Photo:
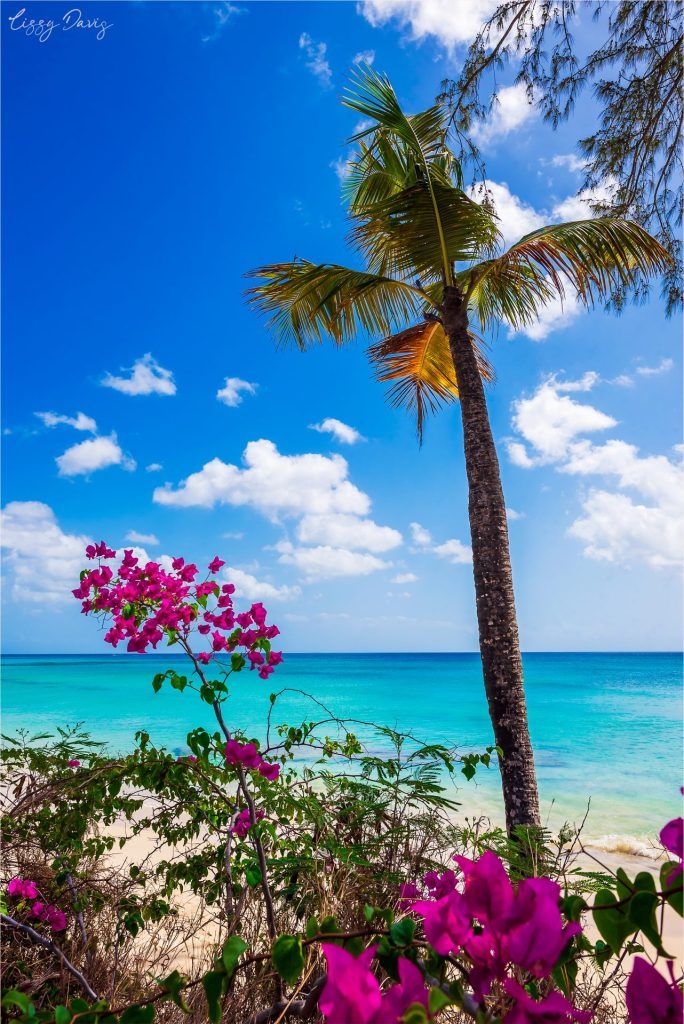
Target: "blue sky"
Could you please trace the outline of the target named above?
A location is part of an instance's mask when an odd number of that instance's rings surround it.
[[[297,254],[316,261],[350,262],[339,182],[356,118],[338,100],[358,54],[388,73],[408,110],[429,106],[445,75],[457,73],[466,43],[489,0],[475,0],[446,18],[438,0],[372,3],[97,3],[80,8],[107,28],[65,28],[66,4],[35,4],[2,6],[4,93],[4,641],[7,652],[101,650],[100,639],[68,596],[86,537],[122,546],[135,536],[151,557],[180,553],[205,563],[217,552],[227,561],[246,601],[262,595],[290,650],[475,650],[477,645],[459,414],[453,406],[429,423],[421,450],[406,414],[388,407],[365,362],[366,338],[346,350],[278,351],[242,298],[245,270]],[[488,396],[507,498],[522,644],[525,650],[651,650],[680,648],[681,593],[677,570],[681,525],[676,445],[681,441],[680,320],[666,320],[659,297],[618,317],[568,306],[546,311],[529,336],[502,329],[490,339],[497,379]],[[477,131],[504,234],[511,240],[544,223],[581,216],[574,142],[594,123],[588,96],[572,121],[554,133],[532,112],[506,73],[500,109]],[[21,23],[30,18],[56,21],[43,43]],[[589,43],[596,26],[578,24],[578,38]]]

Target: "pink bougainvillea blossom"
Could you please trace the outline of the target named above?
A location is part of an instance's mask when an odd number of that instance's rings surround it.
[[[381,992],[380,983],[370,969],[377,947],[368,947],[358,958],[339,946],[323,943],[322,948],[327,961],[327,979],[319,1001],[319,1008],[328,1024],[397,1024],[411,1005],[417,1003],[428,1006],[428,994],[421,971],[403,956],[398,959],[399,982]]]
[[[42,901],[37,901],[33,903],[31,912],[33,916],[49,926],[53,931],[58,932],[65,930],[67,922],[66,916],[62,910],[55,906],[43,903]]]
[[[243,838],[246,836],[252,826],[252,821],[249,808],[244,808],[238,815],[232,830],[238,837]],[[255,812],[256,821],[262,820],[266,813],[261,809],[257,809]]]
[[[197,757],[191,754],[187,755],[182,755],[177,757],[177,761],[182,763],[183,762],[197,763]]]
[[[35,899],[38,895],[38,888],[33,880],[17,878],[11,880],[7,886],[7,892],[10,897],[29,899]]]
[[[680,817],[668,822],[660,832],[660,840],[665,849],[674,854],[680,861],[679,865],[671,872],[667,880],[668,884],[682,874],[683,870],[682,861],[684,857],[684,819]]]
[[[81,601],[83,614],[94,614],[109,620],[104,641],[114,647],[124,643],[129,652],[145,654],[151,647],[154,651],[165,637],[171,642],[180,641],[199,666],[209,664],[214,658],[240,651],[262,679],[267,679],[282,660],[282,653],[270,649],[271,640],[280,633],[274,624],[267,625],[267,612],[262,603],[254,603],[248,611],[236,613],[233,608],[234,585],[209,578],[195,582],[199,569],[181,557],[173,558],[170,569],[153,560],[143,564],[131,549],[125,549],[117,568],[103,564],[101,559],[116,559],[118,554],[103,541],[86,549],[87,558],[99,560],[97,567],[83,571],[79,586],[71,592]],[[217,555],[208,566],[210,576],[216,574],[225,563]],[[209,638],[209,649],[195,649],[194,639]]]
[[[258,771],[260,775],[270,781],[275,781],[279,776],[281,768],[278,764],[266,761],[261,756],[255,744],[251,742],[244,744],[234,739],[229,739],[225,746],[225,760],[227,765],[241,765],[249,769]]]
[[[68,767],[74,768],[82,766],[80,760],[76,759],[70,759],[68,762]]]
[[[684,1014],[684,997],[676,982],[669,983],[647,960],[636,956],[630,977],[627,983],[625,994],[630,1024],[681,1024]],[[668,966],[672,975],[672,961],[668,961]]]

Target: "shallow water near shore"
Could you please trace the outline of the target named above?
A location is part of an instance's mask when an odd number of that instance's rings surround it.
[[[682,756],[681,654],[535,654],[524,655],[527,699],[544,819],[554,829],[566,821],[579,822],[590,807],[583,835],[603,850],[647,855],[661,826],[678,812]],[[228,722],[263,740],[270,693],[286,687],[311,693],[338,715],[409,730],[421,740],[455,746],[462,752],[482,751],[492,740],[477,654],[286,654],[285,662],[267,684],[248,671],[233,677],[226,715]],[[156,696],[151,689],[152,675],[171,666],[186,673],[184,661],[173,656],[99,655],[10,655],[2,658],[2,732],[11,735],[18,727],[41,732],[80,722],[113,753],[130,750],[136,729],[148,730],[154,742],[176,753],[186,752],[185,735],[197,723],[213,729],[212,711],[188,690],[181,694],[165,686]],[[488,814],[500,820],[499,778],[496,768],[480,771],[471,783],[463,779],[457,793],[462,815]],[[293,724],[325,716],[299,691],[280,697],[272,721]],[[359,725],[354,731],[379,749],[368,728]]]

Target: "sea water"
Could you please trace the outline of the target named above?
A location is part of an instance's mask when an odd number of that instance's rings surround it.
[[[644,851],[667,820],[679,812],[682,757],[681,654],[530,653],[524,656],[526,695],[544,819],[553,828],[582,819],[588,810],[584,835],[608,849]],[[303,694],[312,694],[338,717],[378,723],[411,732],[418,740],[456,747],[460,753],[481,752],[493,741],[477,654],[290,654],[267,683],[248,670],[232,677],[226,719],[263,741],[270,693],[289,687],[275,705],[272,722],[294,724],[327,716]],[[150,686],[153,675],[171,666],[186,673],[184,661],[169,656],[108,654],[104,655],[15,655],[2,658],[2,732],[9,735],[19,728],[41,733],[79,722],[114,754],[130,750],[136,730],[148,730],[154,742],[177,754],[187,751],[186,732],[200,723],[214,730],[211,709],[188,690],[180,693],[166,686],[156,695]],[[464,816],[483,812],[501,820],[499,771],[482,769],[470,783],[459,775],[456,796]],[[366,724],[349,726],[378,753],[384,747]]]

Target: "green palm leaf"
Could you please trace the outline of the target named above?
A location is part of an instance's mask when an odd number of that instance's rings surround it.
[[[292,262],[267,265],[247,275],[260,281],[247,290],[248,301],[268,318],[267,325],[281,343],[293,343],[302,350],[329,337],[338,345],[350,341],[360,332],[376,337],[390,332],[421,314],[427,298],[422,292],[408,284],[385,277],[332,264],[314,264],[300,259]]]

